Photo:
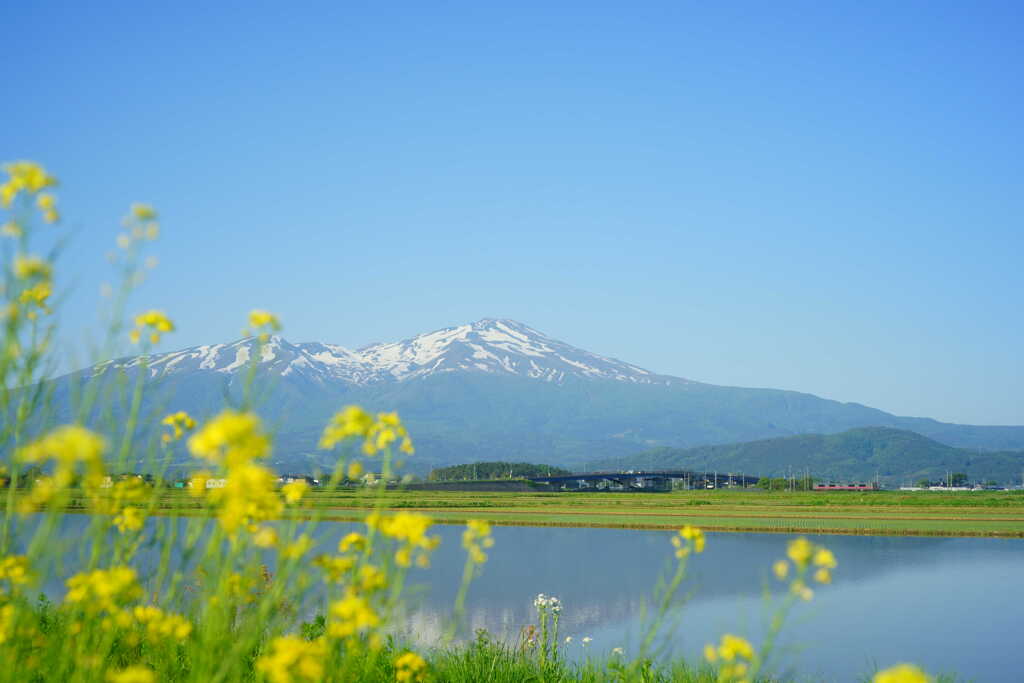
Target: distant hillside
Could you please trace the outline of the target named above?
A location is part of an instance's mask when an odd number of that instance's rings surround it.
[[[941,480],[947,471],[966,472],[970,480],[993,480],[1003,483],[1019,482],[1024,464],[1024,451],[988,452],[951,447],[913,432],[885,427],[855,428],[832,435],[809,434],[741,443],[690,448],[660,448],[624,458],[607,459],[595,464],[595,469],[660,469],[677,468],[738,473],[762,476],[785,476],[790,469],[801,472],[808,467],[813,477],[826,480],[869,480],[877,475],[890,484],[912,482],[922,478]]]
[[[354,350],[323,343],[295,343],[273,336],[261,347],[253,338],[107,362],[54,380],[53,387],[55,419],[62,422],[79,419],[73,407],[88,381],[116,398],[109,413],[85,421],[116,443],[130,406],[123,389],[142,371],[147,377],[147,393],[140,407],[144,425],[156,425],[168,411],[186,410],[202,423],[226,405],[238,405],[252,370],[259,413],[276,437],[272,464],[281,472],[331,471],[335,455],[318,449],[319,436],[330,416],[347,404],[359,404],[373,411],[398,411],[413,437],[417,449],[406,470],[423,477],[432,468],[475,461],[544,462],[575,469],[661,447],[682,448],[810,434],[831,434],[871,425],[910,430],[954,447],[993,450],[1024,449],[1024,426],[978,426],[946,424],[925,418],[901,417],[855,403],[843,403],[793,391],[718,386],[662,375],[569,345],[515,321],[489,319],[423,334],[398,343],[378,344]],[[186,466],[191,460],[180,443],[174,453],[176,466]],[[142,439],[158,440],[160,428],[137,432]]]
[[[569,474],[568,470],[546,465],[523,463],[499,462],[482,462],[438,468],[431,471],[428,477],[429,481],[452,481],[523,478],[564,474]]]

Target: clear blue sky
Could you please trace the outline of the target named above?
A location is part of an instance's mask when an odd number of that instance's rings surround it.
[[[133,310],[164,307],[180,324],[163,349],[234,339],[254,306],[279,313],[288,339],[358,346],[487,317],[511,317],[573,344],[658,371],[713,383],[794,389],[895,412],[977,424],[1024,423],[1022,340],[1024,225],[1024,6],[1016,2],[672,2],[657,3],[127,3],[14,3],[3,9],[4,70],[0,157],[38,159],[62,179],[61,203],[73,241],[62,262],[60,285],[73,289],[62,312],[68,346],[93,324],[119,218],[132,200],[153,202],[162,213],[161,264],[133,302]]]

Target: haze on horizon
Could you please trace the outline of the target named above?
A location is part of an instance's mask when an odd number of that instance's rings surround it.
[[[361,347],[489,317],[512,318],[569,344],[661,373],[722,385],[791,389],[907,415],[971,424],[1024,424],[1020,255],[1024,252],[1024,77],[1024,12],[1017,3],[871,5],[803,2],[708,7],[692,3],[649,3],[640,8],[588,3],[521,3],[512,10],[467,3],[376,7],[317,2],[295,8],[209,6],[195,2],[140,10],[128,3],[77,5],[43,2],[8,7],[5,36],[17,63],[4,80],[12,100],[0,129],[0,159],[36,158],[61,178],[63,228],[74,233],[56,282],[68,294],[61,308],[69,352],[94,323],[119,218],[131,201],[151,201],[163,215],[158,267],[133,300],[133,310],[164,308],[179,325],[162,350],[236,340],[250,308],[267,308],[283,318],[285,338]]]

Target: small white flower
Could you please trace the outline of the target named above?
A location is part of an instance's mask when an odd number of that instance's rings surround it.
[[[567,644],[571,643],[572,639],[572,636],[567,636],[564,642]]]
[[[620,656],[624,654],[624,649],[621,647],[617,647],[612,649],[611,653],[614,655],[618,655]]]
[[[592,638],[588,636],[582,638],[582,643],[585,647],[586,646],[591,642],[592,642]]]

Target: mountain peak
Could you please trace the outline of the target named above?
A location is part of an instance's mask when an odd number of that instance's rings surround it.
[[[260,368],[282,376],[294,375],[318,383],[340,382],[350,384],[402,381],[444,372],[461,372],[511,375],[557,383],[573,378],[612,380],[648,384],[686,383],[682,379],[660,376],[630,364],[595,354],[554,339],[520,322],[505,318],[484,318],[474,322],[424,333],[402,341],[372,344],[353,351],[341,346],[321,343],[291,343],[276,334],[261,346],[259,362]],[[152,374],[194,370],[233,374],[251,362],[251,354],[255,352],[255,340],[250,337],[225,344],[206,345],[153,356],[147,362]],[[135,366],[140,359],[120,361],[125,368]]]

